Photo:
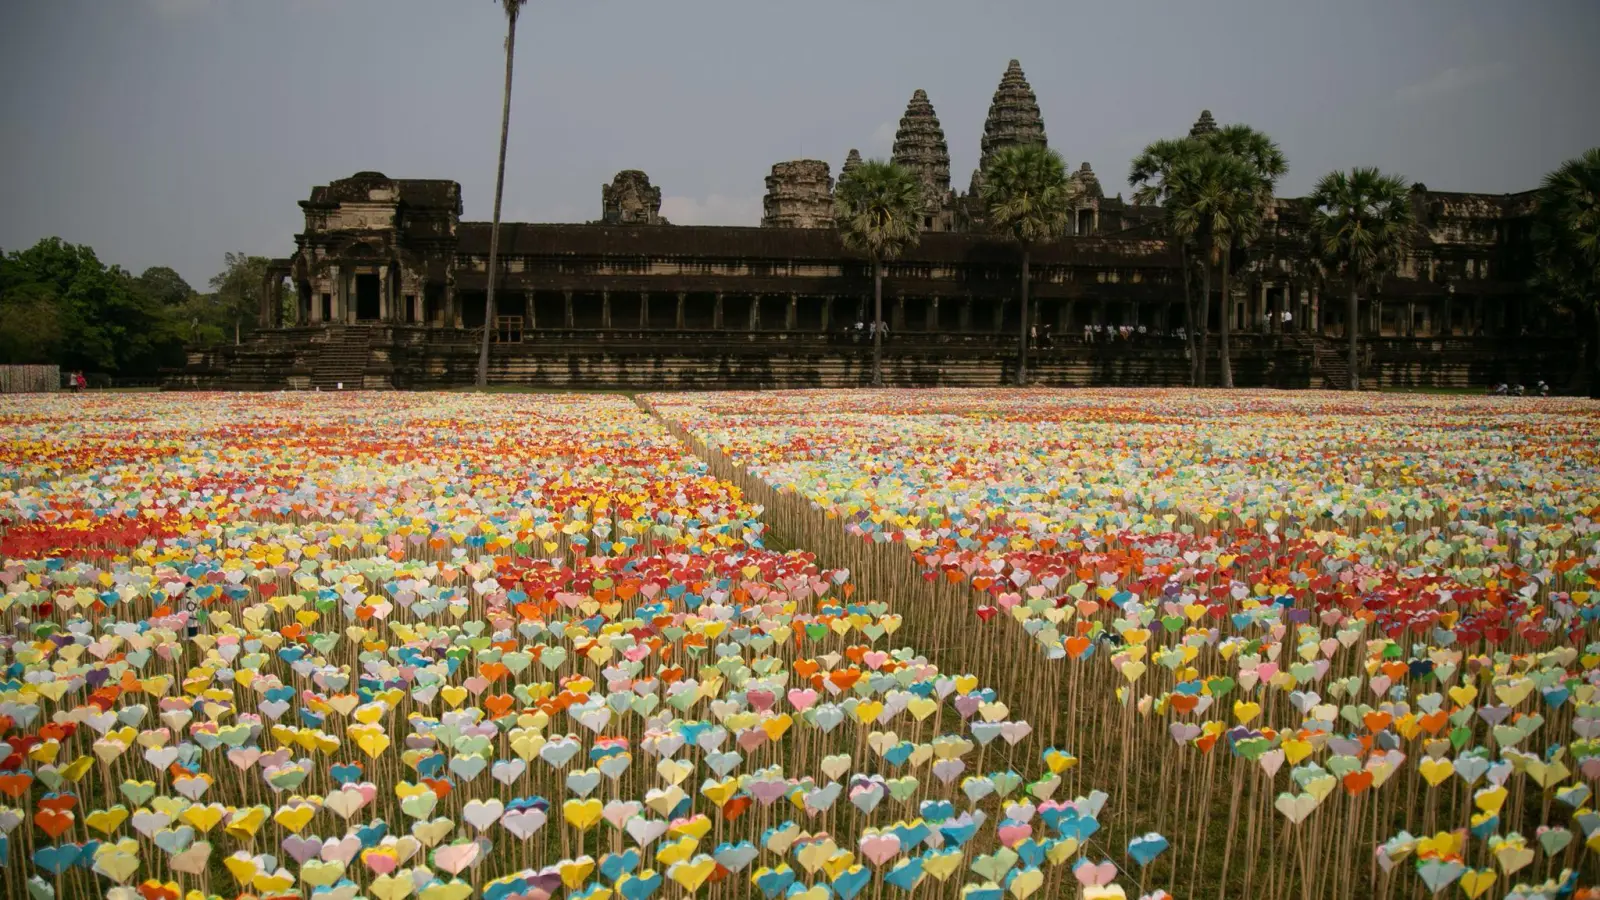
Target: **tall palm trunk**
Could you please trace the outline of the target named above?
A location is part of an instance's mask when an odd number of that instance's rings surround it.
[[[1600,298],[1593,298],[1588,306],[1591,328],[1587,357],[1589,372],[1589,394],[1590,398],[1600,399]]]
[[[1024,244],[1022,251],[1021,288],[1021,322],[1019,338],[1019,352],[1018,385],[1027,384],[1028,340],[1030,327],[1029,312],[1030,249]]]
[[[480,388],[487,386],[491,331],[494,326],[498,252],[499,248],[501,211],[507,150],[513,78],[514,48],[519,7],[514,4],[507,6],[508,32],[506,42],[505,76],[497,174],[493,208],[483,329],[475,384]]]
[[[1196,351],[1195,315],[1192,285],[1192,271],[1188,268],[1187,241],[1180,241],[1180,255],[1184,296],[1185,340],[1189,358],[1190,380],[1191,386],[1198,386],[1198,355]]]
[[[874,313],[872,386],[883,387],[882,363],[883,329],[882,302],[882,260],[875,257],[873,261],[874,267]]]
[[[1222,259],[1220,335],[1219,362],[1223,388],[1234,388],[1231,366],[1230,345],[1231,319],[1234,305],[1231,295],[1230,277],[1231,273],[1231,241],[1224,249]]]
[[[1359,349],[1358,324],[1359,304],[1358,279],[1352,274],[1349,289],[1347,315],[1349,387],[1350,391],[1359,391]]]
[[[1208,252],[1206,261],[1202,268],[1202,294],[1199,304],[1199,315],[1197,365],[1197,386],[1204,387],[1208,385],[1207,359],[1209,347],[1209,312],[1211,300],[1211,266]]]

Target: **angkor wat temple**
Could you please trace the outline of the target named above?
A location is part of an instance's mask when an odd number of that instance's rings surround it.
[[[429,387],[471,383],[484,325],[492,331],[491,381],[567,387],[839,386],[865,383],[871,352],[855,325],[870,318],[872,284],[867,260],[844,250],[832,229],[833,178],[827,161],[795,160],[771,167],[759,227],[674,226],[660,216],[661,192],[641,170],[622,171],[601,190],[601,217],[587,224],[502,223],[495,321],[484,323],[491,224],[465,221],[458,183],[362,173],[312,189],[294,256],[274,261],[262,296],[259,332],[244,345],[194,351],[174,387],[290,388]],[[1412,194],[1421,233],[1399,271],[1361,309],[1363,384],[1461,386],[1543,378],[1560,386],[1578,366],[1572,341],[1551,335],[1527,297],[1531,192],[1505,195],[1431,191],[1418,184]],[[995,91],[981,139],[981,162],[964,193],[951,188],[949,145],[926,93],[914,92],[893,141],[893,159],[918,174],[925,199],[921,242],[885,272],[886,378],[893,384],[1001,385],[1014,370],[1020,323],[1018,251],[984,231],[977,193],[992,155],[1010,145],[1048,142],[1037,99],[1015,60]],[[1068,236],[1034,251],[1031,320],[1043,332],[1030,371],[1043,384],[1184,384],[1189,376],[1184,342],[1170,333],[1184,322],[1180,254],[1163,234],[1160,211],[1108,195],[1087,161],[1073,175],[1078,191]],[[1242,385],[1340,387],[1347,376],[1338,339],[1346,333],[1344,289],[1324,283],[1309,255],[1307,203],[1283,198],[1270,208],[1261,238],[1238,258],[1228,303],[1212,302],[1212,330],[1230,316],[1236,381]],[[839,174],[846,178],[861,156],[850,149]],[[1205,111],[1193,130],[1217,127]]]

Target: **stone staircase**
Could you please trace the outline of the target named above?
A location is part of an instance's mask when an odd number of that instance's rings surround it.
[[[320,347],[313,369],[310,384],[311,388],[324,391],[348,390],[360,390],[364,388],[365,374],[370,361],[372,336],[369,328],[358,326],[345,326],[330,334],[327,341]]]
[[[1285,335],[1285,339],[1301,353],[1312,358],[1313,386],[1328,390],[1349,390],[1350,374],[1343,348],[1329,344],[1310,334],[1297,332]],[[1320,386],[1315,383],[1318,375],[1321,380]]]

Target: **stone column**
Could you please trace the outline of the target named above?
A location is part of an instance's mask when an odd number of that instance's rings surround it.
[[[895,304],[891,312],[891,333],[901,332],[905,331],[905,299],[903,295],[897,294],[895,298]]]
[[[1269,308],[1268,285],[1267,280],[1263,279],[1258,282],[1257,296],[1255,300],[1255,321],[1251,323],[1258,332],[1270,331],[1267,315]]]
[[[321,324],[323,320],[322,316],[323,308],[321,287],[325,286],[325,281],[319,280],[311,282],[312,294],[310,308],[309,320],[310,324]]]
[[[825,334],[831,329],[831,309],[833,298],[830,294],[821,298],[821,329]]]
[[[1414,300],[1408,299],[1405,307],[1406,313],[1406,323],[1403,332],[1406,336],[1411,337],[1415,336],[1415,330],[1414,326],[1415,318],[1415,307]]]
[[[607,330],[611,329],[612,325],[610,298],[609,291],[601,291],[602,306],[601,317],[601,327]]]
[[[259,328],[265,329],[273,327],[270,312],[273,293],[270,275],[263,279],[261,286],[261,292],[259,296],[257,314]]]
[[[675,325],[676,329],[681,330],[685,329],[685,320],[686,292],[678,292],[676,296],[676,302]]]
[[[798,310],[798,295],[794,293],[790,293],[789,299],[784,327],[784,331],[791,331],[795,330],[797,324]]]
[[[649,328],[649,302],[650,296],[648,292],[640,292],[640,302],[639,329],[644,330]]]
[[[758,331],[760,327],[760,318],[761,294],[755,294],[750,297],[746,331]]]
[[[1320,304],[1320,288],[1314,284],[1310,290],[1310,326],[1309,330],[1315,334],[1321,335],[1325,333]]]
[[[563,327],[569,330],[574,328],[574,321],[573,294],[571,290],[563,290],[564,308],[564,318]]]
[[[958,314],[958,330],[963,333],[967,333],[971,331],[972,325],[971,317],[972,309],[972,297],[966,296],[962,299]]]
[[[930,303],[927,312],[924,327],[925,331],[937,333],[940,329],[940,298],[936,295],[930,299]]]
[[[712,327],[714,331],[723,329],[724,297],[723,292],[717,292],[715,296]]]
[[[1443,300],[1443,307],[1442,316],[1438,333],[1448,336],[1453,334],[1452,307],[1453,293],[1446,293]]]
[[[390,299],[391,287],[389,275],[389,267],[385,265],[380,267],[378,271],[380,304],[378,317],[380,322],[389,322],[392,318],[392,304]]]

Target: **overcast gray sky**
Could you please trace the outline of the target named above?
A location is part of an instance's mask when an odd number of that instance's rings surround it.
[[[870,156],[888,155],[896,124],[915,88],[927,89],[951,145],[953,182],[963,191],[976,164],[984,114],[1009,58],[1018,58],[1038,95],[1050,141],[1074,166],[1089,160],[1109,192],[1123,190],[1128,160],[1146,141],[1185,132],[1201,109],[1266,130],[1282,144],[1292,168],[1279,193],[1300,194],[1329,169],[1373,164],[1441,189],[1505,192],[1533,188],[1544,172],[1600,140],[1600,0],[1207,0],[1203,2],[944,0],[595,0],[533,0],[520,25],[505,205],[508,220],[581,221],[599,218],[600,186],[622,168],[643,168],[664,192],[663,213],[678,223],[757,224],[767,170],[776,161],[815,156],[838,168],[851,146]],[[287,256],[310,187],[363,170],[461,181],[468,218],[490,218],[502,77],[504,18],[493,0],[0,0],[0,247],[16,250],[50,234],[94,246],[103,259],[135,269],[170,264],[200,288],[230,250]]]

